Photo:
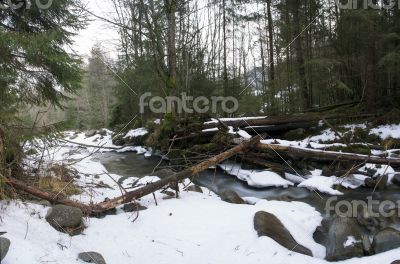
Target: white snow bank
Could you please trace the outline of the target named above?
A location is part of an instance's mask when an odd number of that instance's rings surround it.
[[[295,185],[293,183],[284,179],[278,174],[268,170],[262,171],[249,170],[245,170],[241,169],[240,164],[237,164],[229,162],[226,162],[217,166],[221,168],[227,172],[228,174],[236,176],[239,179],[247,182],[249,186],[257,187],[259,188],[275,186],[276,187],[282,187],[286,188],[289,186]]]
[[[395,138],[400,138],[400,124],[394,124],[392,125],[383,125],[376,128],[371,129],[370,134],[374,134],[379,136],[383,139],[390,138],[388,137]]]
[[[124,137],[125,138],[131,138],[136,137],[143,136],[147,134],[148,134],[148,130],[145,128],[137,128],[139,129],[135,129],[128,131]]]
[[[342,195],[343,193],[332,188],[334,185],[338,184],[338,178],[334,176],[329,177],[321,176],[314,176],[299,184],[298,187],[303,187],[313,191],[318,191],[324,193],[326,193],[332,195]]]

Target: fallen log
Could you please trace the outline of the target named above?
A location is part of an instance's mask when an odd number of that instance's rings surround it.
[[[30,194],[34,196],[48,201],[55,204],[62,204],[78,208],[80,208],[84,213],[89,214],[92,212],[92,207],[89,205],[84,204],[77,201],[72,200],[62,197],[58,194],[45,191],[35,187],[30,186],[24,182],[16,179],[15,178],[7,177],[8,178],[3,178],[5,179],[5,183],[15,188],[16,189],[23,191]]]
[[[265,144],[260,142],[254,147],[258,150],[271,152],[272,151],[289,157],[294,159],[298,158],[305,159],[320,161],[349,161],[370,163],[377,164],[382,164],[389,165],[393,167],[400,167],[400,159],[388,158],[384,158],[377,156],[372,156],[350,153],[339,152],[310,149],[301,148],[293,147],[271,144]]]
[[[55,204],[62,204],[74,207],[79,208],[87,215],[98,215],[125,203],[128,203],[135,199],[137,199],[149,194],[153,193],[158,190],[171,183],[175,183],[182,180],[190,177],[209,168],[210,166],[214,166],[233,156],[246,150],[260,141],[263,137],[257,136],[249,140],[244,142],[241,144],[189,168],[158,181],[127,193],[121,196],[93,205],[88,205],[66,198],[60,196],[60,195],[42,190],[31,186],[17,179],[9,177],[4,177],[5,183],[17,189],[25,192],[37,197],[48,201]]]
[[[319,114],[310,113],[312,114],[306,114],[290,116],[271,117],[250,119],[230,120],[224,120],[223,123],[227,126],[231,126],[240,128],[247,127],[256,126],[279,125],[284,125],[290,123],[307,123],[319,121],[323,118],[328,120],[354,118],[364,118],[374,116],[373,114],[344,115],[332,115],[322,116]],[[203,129],[208,129],[217,127],[220,124],[217,122],[212,122],[203,124]]]
[[[153,193],[158,190],[171,183],[175,183],[182,180],[190,177],[198,173],[207,169],[211,166],[214,166],[222,162],[258,143],[262,138],[261,136],[257,136],[247,141],[246,141],[239,145],[202,162],[196,165],[177,173],[153,183],[147,185],[141,188],[134,190],[123,195],[104,202],[99,203],[93,206],[93,213],[99,213],[104,212],[123,204],[131,202],[131,201],[142,197],[149,194]]]

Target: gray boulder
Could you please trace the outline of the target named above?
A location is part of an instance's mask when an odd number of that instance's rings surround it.
[[[400,233],[398,230],[391,228],[386,228],[376,233],[373,239],[372,246],[373,249],[376,254],[391,250],[400,247]]]
[[[85,133],[85,137],[92,137],[96,135],[97,131],[95,130],[90,130]]]
[[[392,183],[397,185],[400,186],[400,174],[395,174],[392,179]]]
[[[297,243],[296,241],[290,233],[277,217],[265,211],[260,211],[255,214],[254,219],[254,227],[258,234],[258,236],[267,236],[271,238],[281,245],[290,250],[298,253],[307,255],[312,257],[312,252],[307,248]]]
[[[2,237],[0,237],[0,262],[5,258],[6,254],[7,254],[11,243],[9,239]]]
[[[105,260],[102,255],[96,252],[83,252],[78,254],[78,258],[85,262],[89,263],[102,264],[106,264]]]
[[[325,260],[332,261],[337,261],[349,259],[355,257],[360,257],[364,256],[363,241],[363,235],[361,230],[358,224],[356,219],[352,218],[338,216],[334,216],[331,222],[328,233],[328,237],[326,241],[327,255]]]
[[[131,212],[142,211],[147,209],[147,207],[143,206],[138,203],[128,203],[130,204],[125,204],[122,209],[123,209],[123,211],[127,212]]]
[[[229,190],[225,190],[220,193],[220,195],[221,199],[226,202],[236,204],[245,204],[245,202],[235,191]]]
[[[46,217],[47,222],[54,228],[60,232],[69,233],[70,235],[74,235],[78,234],[82,231],[83,223],[83,215],[82,211],[78,208],[62,205],[56,205],[48,210]]]
[[[197,185],[192,185],[188,187],[184,190],[194,192],[203,193],[202,188]]]
[[[102,136],[106,136],[107,135],[107,131],[105,129],[101,129],[96,132],[96,133]]]

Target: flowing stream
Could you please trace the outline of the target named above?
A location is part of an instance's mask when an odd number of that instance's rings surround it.
[[[304,202],[314,207],[325,216],[327,201],[331,196],[319,192],[297,187],[282,188],[278,187],[256,188],[248,185],[234,176],[228,174],[218,169],[210,169],[203,172],[194,179],[194,183],[207,188],[213,192],[218,194],[222,191],[228,189],[233,190],[243,197],[254,197],[263,199],[283,201],[295,201]],[[150,174],[160,161],[159,157],[153,157],[147,158],[142,155],[138,155],[135,153],[123,153],[107,152],[95,157],[112,173],[127,177],[143,177]],[[360,201],[366,201],[370,195],[375,201],[382,201],[387,200],[395,202],[400,201],[400,189],[393,185],[383,191],[376,190],[374,193],[372,189],[366,188],[360,188],[353,190],[341,189],[344,195],[337,196],[337,201],[345,200],[350,202],[355,200]]]

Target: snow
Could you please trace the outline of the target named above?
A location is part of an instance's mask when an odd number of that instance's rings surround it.
[[[284,179],[278,174],[268,170],[260,171],[251,170],[247,170],[241,169],[239,164],[228,162],[219,165],[220,168],[224,170],[229,174],[235,176],[239,179],[246,182],[250,186],[259,188],[270,187],[274,186],[275,187],[282,187],[286,188],[294,185],[293,183]]]
[[[362,242],[357,240],[356,240],[354,236],[348,236],[346,241],[343,244],[344,247],[349,247],[357,243]]]
[[[299,184],[298,187],[303,187],[313,191],[315,191],[315,190],[320,192],[325,193],[332,195],[342,195],[343,193],[334,189],[333,188],[334,185],[338,184],[338,178],[334,176],[329,177],[321,176],[312,176],[311,178],[307,179]]]
[[[275,264],[288,263],[329,264],[324,259],[326,249],[313,240],[313,233],[322,220],[322,215],[311,206],[301,202],[270,201],[249,197],[243,197],[249,204],[237,205],[224,202],[215,194],[204,189],[204,193],[180,192],[180,199],[167,199],[167,195],[155,191],[156,202],[152,195],[145,196],[138,202],[149,209],[140,212],[136,220],[136,213],[125,213],[118,207],[116,215],[109,215],[102,219],[86,218],[84,223],[87,227],[82,235],[70,237],[53,229],[44,219],[48,208],[41,205],[19,201],[7,202],[1,201],[0,222],[0,231],[6,231],[5,237],[11,239],[11,246],[8,254],[1,264],[81,263],[77,258],[78,253],[85,251],[97,251],[103,255],[108,264],[131,263],[191,263],[195,264],[212,263],[268,263]],[[87,203],[94,203],[121,195],[119,187],[115,182],[121,179],[121,175],[111,174],[93,155],[96,151],[98,156],[107,151],[134,151],[148,156],[152,155],[152,150],[137,146],[114,150],[98,148],[102,146],[115,147],[112,143],[112,132],[107,130],[107,135],[102,138],[99,134],[87,139],[83,133],[78,133],[74,139],[69,139],[75,133],[71,132],[63,133],[67,139],[80,144],[94,145],[99,147],[80,147],[76,144],[61,142],[57,145],[48,146],[43,156],[43,166],[50,166],[55,163],[68,164],[79,173],[80,177],[75,183],[83,187],[83,193],[71,198]],[[322,176],[322,170],[315,170],[303,178],[293,173],[286,173],[285,178],[269,170],[244,170],[238,163],[226,162],[218,166],[254,187],[287,187],[296,184],[300,187],[332,195],[342,195],[333,187],[340,184],[346,188],[357,188],[362,186],[366,176],[357,174],[343,178]],[[314,258],[290,251],[268,237],[258,237],[253,225],[253,216],[258,211],[266,211],[275,215],[285,225],[297,242],[313,251]],[[332,131],[327,130],[320,135],[311,137],[301,141],[291,141],[277,140],[279,144],[304,148],[310,147],[322,149],[336,144],[324,144],[319,142],[331,141]],[[399,258],[400,248],[380,254],[362,258],[356,258],[341,262],[345,264],[361,264],[390,263]],[[123,187],[141,186],[157,181],[158,177],[146,176],[142,178],[130,177],[123,182]],[[385,173],[389,175],[389,183],[395,172],[392,167],[386,165],[378,166],[367,164],[360,170],[376,169],[375,178]],[[26,166],[36,167],[42,151],[25,159]],[[345,248],[357,242],[354,237],[348,237],[344,244]],[[43,142],[37,139],[26,147],[33,148],[35,144],[43,147]],[[244,138],[250,137],[244,130],[233,131]],[[96,185],[101,182],[111,188],[100,188]],[[275,139],[262,142],[275,143]],[[187,185],[191,182],[187,179],[183,184]],[[140,132],[130,132],[135,136]],[[381,128],[383,132],[390,130]]]
[[[148,134],[148,130],[145,128],[137,128],[139,129],[135,129],[128,131],[124,137],[125,138],[131,138],[136,137],[143,136],[147,134]]]
[[[400,138],[400,124],[393,124],[391,125],[383,125],[376,128],[371,129],[370,134],[374,134],[379,136],[383,139],[392,138]]]

